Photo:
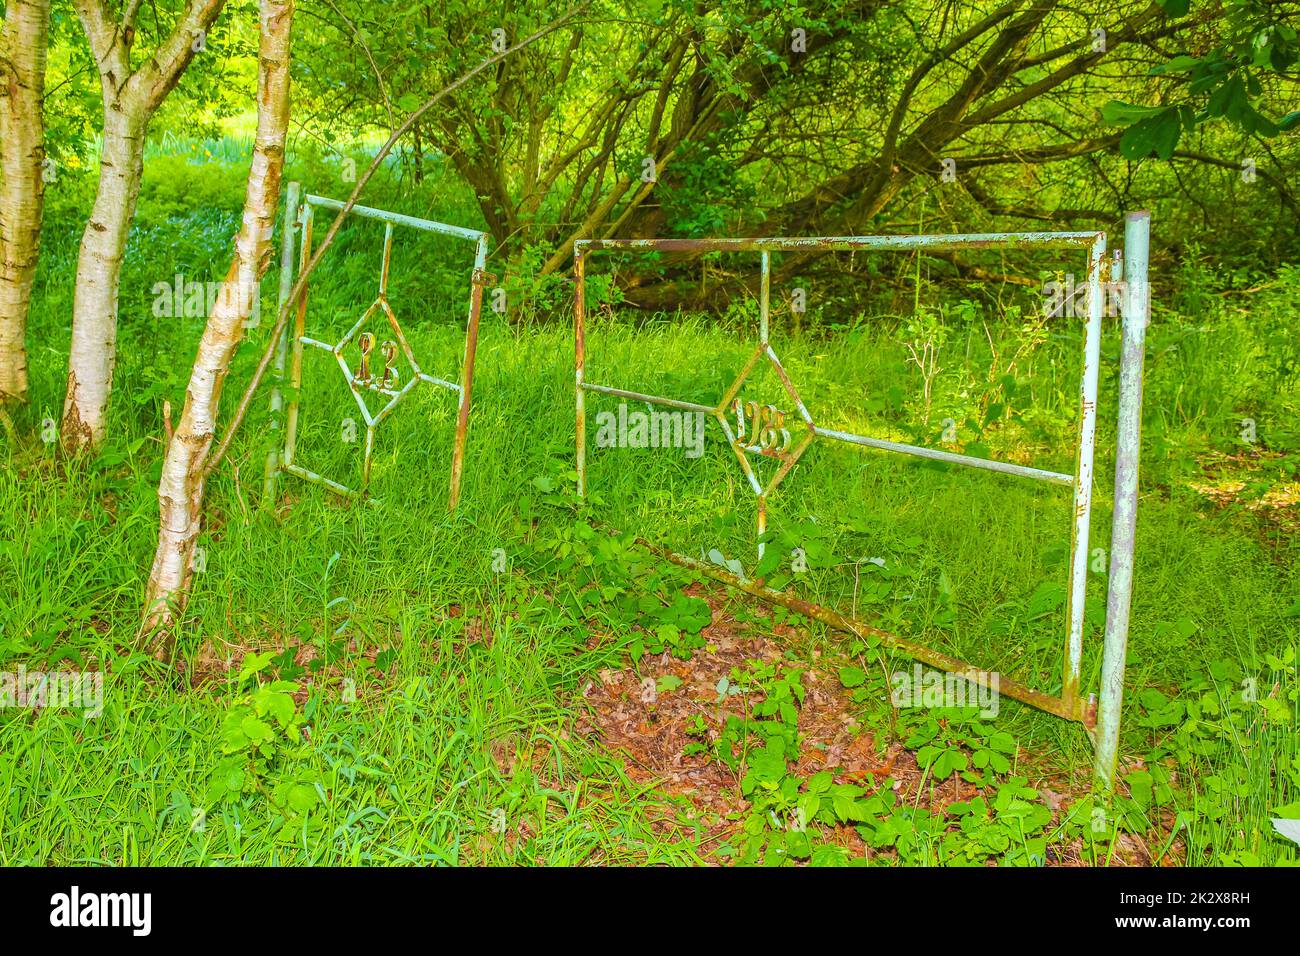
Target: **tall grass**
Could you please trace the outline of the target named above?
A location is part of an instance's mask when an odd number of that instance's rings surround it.
[[[58,711],[0,713],[0,863],[216,863],[699,862],[680,807],[630,782],[617,758],[573,732],[583,687],[601,668],[624,666],[628,633],[597,642],[563,578],[527,569],[530,544],[572,519],[545,501],[573,468],[572,340],[562,302],[552,323],[525,332],[485,310],[461,510],[445,512],[453,396],[425,387],[379,429],[372,502],[357,506],[287,476],[274,512],[258,502],[267,420],[259,409],[211,486],[202,546],[207,557],[180,634],[181,673],[205,678],[182,690],[128,653],[156,533],[162,402],[178,406],[202,319],[154,315],[154,283],[222,273],[241,191],[237,144],[218,144],[213,162],[189,163],[182,143],[163,143],[151,161],[124,273],[112,440],[98,463],[62,464],[37,441],[5,447],[0,489],[1,664],[103,669],[107,704],[99,719]],[[1240,298],[1205,295],[1158,311],[1152,337],[1129,685],[1183,701],[1222,691],[1213,668],[1294,688],[1266,662],[1297,642],[1295,539],[1259,535],[1256,515],[1202,505],[1186,484],[1199,452],[1236,450],[1236,418],[1248,412],[1269,423],[1297,413],[1294,375],[1271,357],[1270,335],[1289,307],[1285,285]],[[773,526],[813,522],[833,558],[798,582],[810,597],[888,620],[912,636],[1051,692],[1060,686],[1069,493],[1019,479],[928,464],[830,443],[817,443],[772,500]],[[844,331],[779,323],[773,342],[818,422],[905,440],[933,440],[949,418],[963,447],[1069,472],[1080,347],[1076,329],[1027,338],[1019,314],[955,302],[941,317],[949,342],[928,425],[920,428],[920,380],[903,347],[908,315],[867,316]],[[200,815],[240,657],[249,650],[321,645],[346,621],[340,665],[314,677],[308,699],[314,752],[338,782],[319,830],[280,833],[257,798]],[[590,486],[607,521],[695,554],[714,547],[750,566],[754,559],[753,500],[730,451],[711,424],[703,456],[620,448],[591,450]],[[1268,815],[1295,798],[1293,732],[1259,711],[1216,733],[1176,783],[1196,803],[1219,779],[1239,788],[1232,820],[1193,812],[1179,832],[1193,862],[1294,861],[1295,851],[1269,833]],[[744,305],[725,315],[645,322],[630,316],[592,319],[587,378],[627,388],[713,402],[752,349],[752,316]],[[391,299],[427,372],[454,379],[462,348],[468,253],[447,241],[399,238]],[[31,436],[61,396],[75,243],[66,230],[86,201],[84,183],[56,193],[33,319],[33,403],[19,424]],[[299,461],[349,484],[358,476],[360,446],[342,440],[343,421],[358,414],[335,366],[307,353]],[[350,225],[313,286],[308,325],[322,339],[343,330],[372,301],[381,229]],[[1077,727],[1011,704],[1001,718],[1030,751],[1087,781],[1088,743]],[[474,222],[467,198],[436,177],[421,194],[402,195],[394,171],[367,201],[452,221]],[[1125,753],[1142,756],[1175,733],[1150,717],[1158,703],[1134,693],[1127,702]],[[1090,577],[1084,684],[1097,685],[1104,572]],[[343,195],[332,161],[303,156],[289,170],[316,192]],[[869,600],[863,581],[876,557],[906,569],[905,587]],[[840,636],[815,629],[791,649],[805,660],[843,650]],[[1113,429],[1101,417],[1098,498],[1109,486]],[[1101,502],[1093,512],[1093,547],[1108,548],[1109,514]],[[231,382],[243,379],[267,331],[256,329]],[[752,387],[780,405],[778,385],[763,372]],[[1114,376],[1106,374],[1100,408],[1113,409]],[[1108,322],[1105,353],[1115,354],[1115,328]],[[588,418],[615,403],[592,398]],[[513,572],[493,570],[503,551]]]

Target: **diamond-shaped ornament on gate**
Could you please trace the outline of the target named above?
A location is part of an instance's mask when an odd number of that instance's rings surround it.
[[[362,485],[368,487],[376,428],[422,381],[457,391],[460,387],[423,371],[397,317],[386,298],[392,249],[393,230],[390,223],[385,230],[378,296],[336,345],[329,347],[366,423],[366,440],[362,470]],[[408,367],[403,369],[399,360],[404,358]],[[379,411],[371,412],[372,401]]]
[[[816,437],[811,416],[770,343],[761,342],[737,377],[728,388],[713,413],[723,430],[755,494],[764,499],[782,482]],[[774,372],[793,410],[740,397],[743,387],[765,363]],[[781,464],[764,485],[750,460],[750,455],[774,459]]]
[[[386,298],[386,289],[381,289],[380,296],[332,349],[335,358],[349,388],[369,428],[378,425],[422,380],[422,370],[396,316]],[[387,327],[377,331],[368,327],[378,312],[387,320]],[[372,412],[366,395],[378,404],[382,402],[377,412]],[[399,356],[405,359],[409,368],[404,371],[398,363]]]

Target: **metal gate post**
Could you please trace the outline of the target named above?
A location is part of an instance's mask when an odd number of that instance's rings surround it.
[[[576,426],[575,437],[576,441],[575,454],[577,481],[576,493],[579,498],[585,498],[586,484],[586,441],[584,375],[585,363],[585,264],[586,252],[581,246],[575,245],[575,262],[574,266],[575,284],[574,308],[575,312],[575,354]]]
[[[488,240],[487,235],[482,235],[477,242],[472,279],[471,297],[460,385],[460,396],[451,470],[448,510],[453,512],[458,506],[468,425],[483,288],[487,280],[485,270]]]
[[[280,459],[280,470],[287,470],[295,465],[296,439],[299,411],[303,353],[302,337],[304,332],[307,292],[305,285],[302,294],[294,306],[295,312],[293,331],[291,340],[292,346],[289,363],[289,381],[292,392],[287,407],[284,449]],[[310,205],[304,205],[302,213],[300,250],[300,271],[305,268],[312,251],[314,212]]]
[[[1134,565],[1145,331],[1150,319],[1150,300],[1148,280],[1150,215],[1145,211],[1127,214],[1125,223],[1123,312],[1118,405],[1118,428],[1110,566],[1094,767],[1095,785],[1106,794],[1114,788],[1117,761]]]
[[[765,249],[761,254],[760,317],[760,338],[759,349],[769,350],[770,280],[771,253]],[[767,488],[757,496],[756,519],[756,527],[758,539],[757,548],[757,558],[762,561],[765,551],[765,545],[761,539],[767,529]]]
[[[273,386],[270,399],[270,444],[265,463],[262,502],[263,507],[271,507],[275,503],[277,482],[280,463],[280,445],[277,439],[281,424],[283,405],[281,386],[284,380],[289,337],[289,328],[287,323],[277,343],[274,358]],[[276,315],[283,311],[293,284],[294,254],[299,210],[300,184],[295,181],[288,184],[282,238],[279,284]]]
[[[1085,336],[1079,434],[1074,481],[1074,518],[1071,547],[1071,577],[1067,608],[1068,631],[1062,686],[1062,698],[1072,708],[1079,695],[1089,555],[1090,528],[1102,322],[1105,304],[1102,271],[1106,248],[1106,237],[1101,233],[1091,245],[1088,260],[1088,315]]]

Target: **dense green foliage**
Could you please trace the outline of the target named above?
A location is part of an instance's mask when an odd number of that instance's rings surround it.
[[[1123,796],[1110,814],[1086,797],[1088,745],[1076,728],[1007,701],[995,722],[964,712],[892,710],[885,676],[909,661],[725,593],[715,609],[685,591],[690,576],[670,570],[596,522],[752,564],[752,504],[727,447],[711,432],[700,460],[623,448],[593,454],[591,510],[572,501],[572,297],[564,283],[536,280],[505,316],[486,311],[462,510],[448,517],[444,503],[453,403],[432,391],[381,433],[372,503],[352,506],[289,478],[274,513],[259,508],[265,402],[212,484],[204,553],[173,674],[126,650],[139,620],[142,580],[156,537],[161,404],[178,405],[202,318],[155,316],[155,283],[224,271],[241,197],[243,143],[171,135],[152,152],[122,285],[120,362],[111,443],[95,462],[60,461],[38,436],[61,391],[75,237],[91,195],[86,182],[67,176],[52,190],[33,332],[33,405],[17,413],[0,483],[0,665],[104,670],[105,712],[0,710],[0,863],[315,863],[861,861],[835,833],[850,826],[877,863],[1112,861],[1137,837],[1153,859],[1206,863],[1295,862],[1295,851],[1267,822],[1300,801],[1295,646],[1300,629],[1294,508],[1254,507],[1268,493],[1293,495],[1299,461],[1295,270],[1229,269],[1193,249],[1160,267],[1147,380],[1138,576],[1125,719]],[[1045,690],[1058,685],[1069,502],[1065,491],[843,447],[818,446],[773,502],[773,553],[805,550],[809,571],[778,570],[799,592],[858,611]],[[815,416],[889,437],[934,442],[950,418],[966,451],[1070,469],[1081,331],[1071,320],[1044,320],[1039,284],[951,283],[925,263],[859,260],[851,266],[874,290],[870,308],[828,294],[800,315],[780,308],[773,338]],[[737,666],[717,695],[754,703],[745,717],[701,709],[690,755],[734,771],[735,819],[719,822],[641,782],[578,725],[588,687],[608,668],[646,673],[654,660],[707,658],[709,622],[781,639],[785,657]],[[613,310],[594,322],[589,369],[603,381],[706,400],[720,392],[751,347],[754,302],[739,298],[726,310],[682,316]],[[923,767],[922,800],[900,800],[888,786],[849,785],[801,768],[799,720],[810,671],[834,674],[878,748],[901,742]],[[459,359],[468,253],[460,246],[404,241],[395,250],[392,302],[429,367],[450,375]],[[372,298],[382,229],[350,226],[312,288],[311,327],[323,333],[344,328]],[[307,370],[301,460],[341,479],[355,474],[360,450],[338,440],[341,417],[354,412],[339,378],[323,361]],[[395,162],[368,193],[369,203],[466,223],[478,208],[449,165],[437,162],[417,188]],[[1099,484],[1110,483],[1115,327],[1107,321]],[[928,409],[905,343],[943,343]],[[1103,572],[1093,574],[1084,684],[1096,682]],[[318,183],[329,165],[300,149],[288,176]],[[1063,269],[1028,259],[989,266],[1043,280]],[[1221,504],[1193,486],[1247,483]],[[978,794],[941,808],[931,799],[960,785]],[[1098,507],[1092,533],[1105,549],[1110,514]],[[246,377],[255,349],[243,350],[233,380]],[[659,695],[686,692],[660,676]]]

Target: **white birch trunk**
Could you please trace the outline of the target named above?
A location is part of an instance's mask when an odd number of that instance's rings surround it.
[[[280,190],[289,108],[290,37],[293,14],[293,0],[260,0],[261,21],[258,91],[258,126],[241,227],[235,241],[235,255],[226,279],[226,290],[210,313],[193,366],[182,415],[168,445],[159,487],[160,523],[158,543],[148,585],[140,645],[160,659],[170,660],[174,649],[174,623],[188,600],[195,544],[201,529],[205,465],[213,442],[221,391],[258,291],[259,282],[271,261],[271,240]]]
[[[74,294],[71,352],[61,431],[62,445],[70,452],[98,449],[105,437],[116,350],[117,312],[121,266],[142,177],[144,141],[149,122],[195,56],[226,0],[190,0],[171,32],[152,53],[137,50],[138,68],[131,69],[138,1],[126,3],[119,23],[107,0],[72,0],[100,72],[104,118],[98,191],[80,246]]]
[[[27,401],[28,379],[25,339],[32,284],[38,259],[45,181],[45,156],[43,106],[45,69],[51,0],[8,0],[0,43],[0,167],[4,176],[0,188],[0,404]]]
[[[119,282],[121,265],[141,183],[146,120],[143,103],[118,98],[105,105],[99,184],[94,206],[83,235],[77,265],[70,358],[61,436],[65,449],[80,450],[100,447],[104,438],[115,359]]]

